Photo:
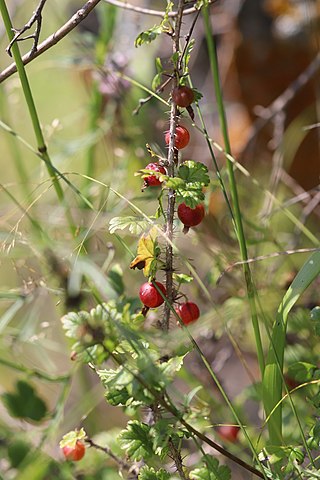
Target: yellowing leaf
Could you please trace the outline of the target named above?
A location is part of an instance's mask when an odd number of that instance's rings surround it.
[[[157,227],[152,227],[150,231],[146,234],[142,235],[139,240],[137,250],[137,255],[130,265],[130,268],[133,269],[137,268],[141,270],[142,269],[145,276],[148,277],[150,272],[151,267],[154,260],[156,260],[157,234]]]

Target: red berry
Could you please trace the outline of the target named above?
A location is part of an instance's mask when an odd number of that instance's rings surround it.
[[[217,430],[221,438],[228,441],[233,443],[237,442],[237,439],[240,429],[238,426],[230,425],[221,425]]]
[[[139,296],[142,302],[145,306],[151,308],[155,308],[161,305],[165,301],[161,295],[153,284],[147,282],[140,286]],[[166,289],[163,284],[159,282],[155,282],[158,287],[165,296],[166,294]]]
[[[77,440],[75,445],[74,447],[68,446],[64,446],[62,449],[64,455],[67,460],[74,461],[78,461],[82,459],[84,457],[86,448],[84,444],[79,440]]]
[[[175,103],[180,107],[187,107],[191,105],[194,101],[195,98],[193,90],[190,87],[186,86],[177,86],[179,87],[175,87],[172,93],[172,98],[174,102]]]
[[[182,304],[181,304],[176,308],[176,312],[179,316],[180,317],[182,322],[186,325],[195,321],[199,318],[200,314],[200,311],[198,307],[195,303],[191,302],[187,302]]]
[[[144,183],[146,187],[151,186],[160,186],[161,182],[157,176],[151,174],[150,176],[144,178]],[[165,168],[157,163],[150,163],[144,168],[150,170],[164,174],[166,174],[166,172]]]
[[[203,204],[198,204],[195,208],[191,208],[189,207],[184,203],[183,203],[178,206],[178,216],[181,221],[187,228],[196,226],[201,223],[205,215],[205,211],[204,206]]]
[[[185,127],[181,126],[177,126],[176,128],[175,135],[175,139],[174,144],[175,148],[180,149],[181,149],[185,148],[188,144],[190,140],[190,136],[189,132]],[[170,142],[170,133],[168,130],[165,134],[165,141],[168,146]]]

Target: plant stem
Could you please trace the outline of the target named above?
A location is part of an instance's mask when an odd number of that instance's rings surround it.
[[[173,248],[172,244],[173,236],[173,228],[175,201],[175,192],[173,189],[169,189],[168,194],[168,200],[166,216],[165,234],[167,239],[166,246],[166,284],[167,298],[170,304],[172,305],[174,299],[173,278]],[[168,161],[167,170],[170,177],[174,176],[175,163],[177,160],[177,151],[174,146],[175,140],[175,134],[177,122],[178,107],[172,99],[171,103],[170,116],[170,139],[168,149]],[[184,0],[179,0],[173,36],[173,54],[179,51],[180,34],[182,22],[183,12]],[[166,302],[164,310],[164,316],[161,325],[162,330],[168,331],[171,312],[171,310]],[[176,66],[173,75],[172,90],[179,85],[179,73]],[[180,63],[177,61],[176,65]]]
[[[34,101],[31,89],[23,62],[21,56],[18,44],[14,42],[11,48],[13,56],[15,61],[21,84],[31,119],[39,153],[46,164],[47,170],[51,178],[59,200],[61,203],[65,203],[64,198],[64,193],[59,182],[55,169],[54,169],[49,155],[47,149],[35,104]],[[5,0],[0,0],[0,10],[9,40],[11,41],[14,37],[12,24]],[[68,208],[66,211],[70,227],[72,231],[74,223]]]
[[[26,367],[22,365],[19,365],[9,360],[0,357],[0,364],[17,371],[24,373],[29,376],[38,378],[45,381],[56,383],[62,383],[67,381],[71,378],[68,374],[64,375],[51,375],[36,369]]]
[[[247,263],[248,257],[246,242],[243,226],[236,181],[234,173],[233,164],[227,157],[227,165],[234,216],[234,225],[239,244],[242,261],[244,261],[243,268],[247,289],[247,293],[250,309],[256,344],[258,359],[261,375],[263,376],[265,365],[264,356],[261,337],[256,304],[255,297],[255,289],[249,264]],[[228,129],[222,94],[222,90],[220,81],[218,61],[210,19],[208,6],[202,9],[206,36],[209,53],[210,62],[213,78],[216,98],[221,128],[224,140],[225,150],[228,155],[231,155],[231,147],[228,133]]]

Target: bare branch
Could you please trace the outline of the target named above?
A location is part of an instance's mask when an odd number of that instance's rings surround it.
[[[34,38],[34,42],[33,46],[31,50],[32,55],[37,49],[41,29],[42,21],[42,11],[45,4],[47,0],[40,0],[40,2],[29,21],[20,29],[13,29],[15,34],[11,41],[6,49],[7,53],[12,57],[11,51],[12,45],[16,42],[25,40],[30,38]],[[31,28],[34,23],[36,23],[36,29],[34,34],[29,35],[25,37],[21,37],[21,35]]]
[[[23,64],[26,65],[56,44],[61,40],[78,25],[82,22],[97,5],[101,0],[88,0],[83,6],[83,7],[76,12],[62,27],[37,46],[37,50],[33,52],[31,51],[26,54],[22,57]],[[0,83],[9,77],[17,71],[16,65],[17,64],[13,63],[5,69],[0,73]]]
[[[261,109],[262,114],[253,125],[246,144],[239,156],[244,156],[248,151],[252,144],[252,143],[256,136],[262,129],[277,113],[282,111],[295,96],[300,89],[307,84],[310,79],[320,70],[320,55],[319,52],[304,71],[290,84],[286,90],[269,105],[269,107]]]
[[[162,11],[145,8],[133,5],[129,3],[120,1],[118,0],[105,0],[103,1],[107,3],[115,6],[120,8],[130,10],[135,12],[152,16],[164,17],[165,15],[165,11]],[[183,15],[188,15],[193,13],[197,11],[197,7],[193,7],[186,9],[183,11]],[[178,16],[179,11],[173,11],[169,13],[169,17],[174,17]]]

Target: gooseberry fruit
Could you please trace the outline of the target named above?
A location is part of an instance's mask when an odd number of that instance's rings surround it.
[[[84,444],[79,440],[77,440],[74,446],[69,446],[67,445],[62,448],[62,451],[66,459],[72,461],[78,461],[82,459],[84,457],[86,448]]]
[[[179,106],[180,107],[187,107],[191,105],[194,102],[195,96],[193,91],[190,87],[186,86],[178,86],[173,89],[172,94],[172,98],[175,104]]]
[[[237,442],[237,438],[240,431],[240,427],[233,425],[223,425],[219,427],[218,427],[217,431],[221,438],[228,441],[233,443]]]
[[[185,127],[181,126],[177,126],[175,131],[175,135],[174,146],[179,150],[185,148],[188,144],[190,140],[190,136],[189,132]],[[165,141],[168,146],[170,142],[170,133],[168,130],[165,134]]]
[[[182,304],[181,304],[176,308],[176,312],[181,319],[182,323],[186,325],[195,321],[199,318],[200,314],[200,311],[198,307],[195,303],[191,302],[186,302]]]
[[[181,203],[178,207],[178,216],[181,221],[185,226],[184,231],[187,232],[190,227],[194,227],[201,223],[205,215],[205,210],[203,204],[199,204],[194,208],[188,207],[185,203]]]
[[[147,282],[140,286],[139,295],[140,299],[145,306],[151,308],[155,308],[161,305],[164,301],[164,299],[153,284],[154,283]],[[166,294],[166,289],[163,284],[159,282],[155,282],[158,287],[165,296]]]
[[[161,182],[159,178],[155,175],[152,174],[144,178],[144,186],[147,187],[160,186]],[[166,174],[166,171],[164,167],[159,164],[155,162],[156,163],[150,163],[144,168],[150,170],[164,174]]]

